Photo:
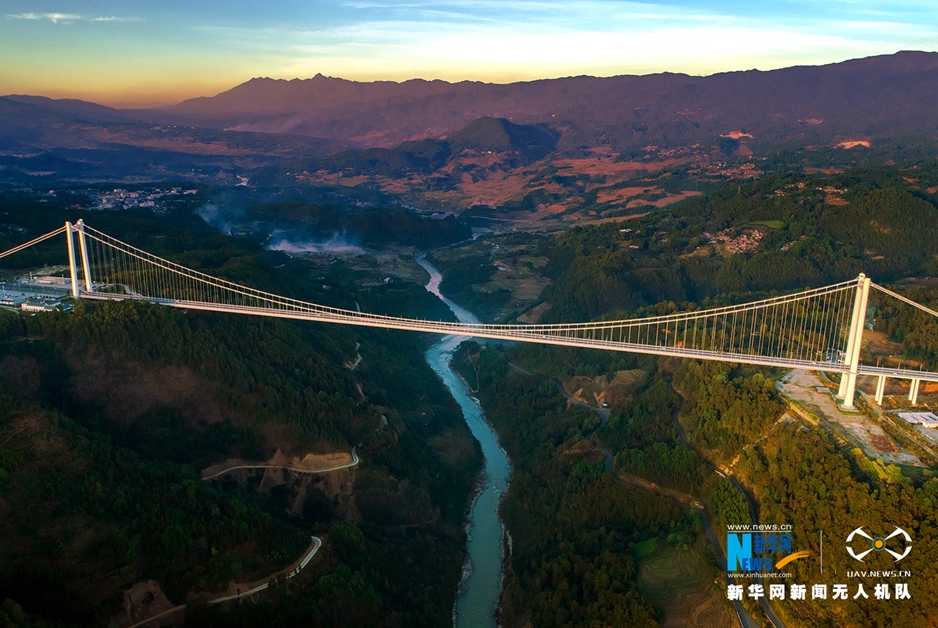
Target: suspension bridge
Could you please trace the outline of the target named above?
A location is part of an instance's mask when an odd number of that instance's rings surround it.
[[[824,287],[737,305],[633,319],[560,324],[473,324],[394,317],[330,307],[273,294],[208,275],[149,253],[98,231],[78,220],[0,254],[0,259],[60,235],[65,235],[69,275],[66,281],[72,298],[115,301],[131,299],[182,309],[224,312],[471,337],[598,349],[828,372],[841,375],[838,395],[845,409],[853,409],[859,376],[876,377],[876,402],[881,404],[887,378],[910,380],[909,400],[915,405],[921,381],[938,382],[938,373],[860,364],[861,346],[871,288],[938,318],[937,312],[876,284],[862,273],[855,279]]]

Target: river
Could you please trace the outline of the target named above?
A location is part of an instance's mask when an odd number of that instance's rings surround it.
[[[468,532],[469,536],[467,559],[454,610],[454,628],[495,628],[495,611],[501,591],[503,568],[502,542],[503,526],[497,514],[501,499],[507,489],[511,468],[507,455],[500,447],[497,437],[487,422],[477,401],[471,396],[465,382],[451,368],[452,354],[465,337],[447,336],[427,350],[426,361],[441,378],[459,405],[472,434],[480,443],[484,458],[481,487],[472,508]],[[436,295],[450,308],[461,322],[477,323],[478,319],[471,313],[445,297],[439,292],[440,274],[421,254],[417,261],[431,275],[426,289]]]

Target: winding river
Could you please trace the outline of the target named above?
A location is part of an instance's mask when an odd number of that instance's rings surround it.
[[[478,402],[472,397],[464,381],[451,368],[452,354],[465,337],[447,336],[427,350],[426,361],[442,379],[461,408],[466,421],[473,435],[480,443],[484,458],[481,487],[472,508],[469,531],[467,560],[454,611],[454,628],[494,628],[496,607],[501,591],[503,567],[502,545],[503,525],[497,514],[501,499],[507,489],[511,468],[508,458],[499,445],[496,435],[486,421]],[[461,322],[479,322],[475,316],[442,295],[439,289],[441,274],[421,256],[416,260],[431,275],[426,289],[436,295],[450,308]]]

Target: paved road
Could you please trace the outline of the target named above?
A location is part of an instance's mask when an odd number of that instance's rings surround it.
[[[247,591],[238,594],[215,598],[207,602],[208,605],[213,605],[227,601],[252,595],[269,587],[270,582],[279,572],[269,578],[263,583]],[[299,564],[295,569],[285,576],[285,579],[290,579],[299,573],[308,563],[318,551],[322,545],[322,541],[317,537],[312,537],[313,542],[310,548]]]
[[[307,473],[314,474],[335,471],[356,466],[360,461],[356,451],[357,447],[354,447],[351,452],[352,456],[352,462],[328,468],[310,470],[278,465],[236,465],[202,478],[204,480],[209,480],[236,470],[245,469],[284,469],[300,473]]]
[[[223,602],[245,597],[250,596],[268,588],[270,582],[280,575],[284,571],[282,570],[271,575],[261,584],[247,591],[233,595],[221,596],[207,600],[207,605],[215,605]],[[321,538],[313,536],[310,547],[304,555],[295,569],[285,576],[286,579],[292,578],[305,568],[310,561],[322,546]],[[138,628],[162,618],[185,609],[187,604],[181,604],[126,627],[127,628]]]
[[[715,472],[725,478],[730,480],[745,498],[751,522],[757,522],[754,502],[748,493],[733,475],[729,474],[710,462],[705,460],[706,464]],[[766,597],[762,597],[759,602],[764,613],[776,628],[785,628],[785,625],[777,615]],[[711,528],[705,514],[701,510],[701,514],[705,521],[707,529],[707,534],[715,548],[724,570],[727,568],[726,560],[718,541]],[[686,434],[678,419],[678,410],[672,413],[672,420],[679,434],[679,440],[682,445],[687,445]],[[742,611],[750,622],[752,621],[742,608],[738,601],[734,601],[738,613]],[[748,626],[743,619],[743,615],[739,615],[744,627]],[[734,580],[727,579],[728,584],[738,584]]]
[[[667,493],[658,493],[685,508],[693,508],[699,514],[704,525],[705,533],[715,552],[720,567],[726,574],[726,559],[712,526],[711,521],[702,507],[684,502]],[[742,628],[760,628],[758,624],[751,618],[740,601],[734,599],[732,603]],[[631,484],[612,472],[612,465],[613,459],[611,453],[603,448],[598,448],[605,456],[605,471],[611,474],[613,480],[620,485]],[[654,485],[637,484],[632,484],[645,490],[655,490]],[[727,584],[736,584],[732,579],[727,576]]]
[[[706,536],[713,547],[722,570],[726,573],[726,558],[714,532],[709,518],[702,507],[689,504],[664,493],[658,493],[663,496],[673,500],[682,507],[693,508],[699,513],[703,522]],[[559,382],[553,381],[555,385],[563,396],[570,402],[596,412],[601,418],[601,427],[605,426],[610,414],[610,410],[606,408],[598,408],[575,399],[568,395]],[[736,612],[742,628],[760,628],[758,624],[751,618],[740,601],[734,600],[732,603]],[[604,454],[604,469],[611,477],[615,483],[622,485],[631,484],[612,472],[613,456],[607,449],[600,447],[595,448]],[[763,610],[777,628],[785,628],[763,597]],[[672,418],[678,431],[681,444],[686,444],[686,434],[677,419],[677,412],[673,412]],[[752,512],[752,506],[745,492],[732,476],[728,476],[716,467],[709,465],[716,471],[733,481],[745,496]],[[508,363],[512,368],[524,374],[534,376],[530,372],[514,364]],[[633,484],[645,490],[654,490],[654,485],[649,486]],[[735,583],[727,575],[727,584]],[[587,440],[591,440],[595,433],[588,435]]]
[[[356,360],[349,366],[350,370],[355,370],[362,360],[362,357],[359,350],[360,348],[360,343],[356,341]]]
[[[714,548],[722,569],[726,572],[726,558],[714,532],[710,521],[704,510],[675,499],[674,501],[684,507],[695,508],[699,513],[703,521],[706,535]],[[752,523],[757,521],[754,503],[748,494],[734,476],[728,474],[712,463],[706,463],[717,473],[730,480],[745,497]],[[610,410],[605,408],[598,408],[575,399],[568,395],[559,382],[554,381],[555,386],[568,401],[596,412],[601,418],[600,428],[604,426],[610,415]],[[777,615],[766,597],[762,597],[760,601],[760,606],[767,617],[776,628],[787,628]],[[743,628],[758,628],[758,624],[750,617],[739,601],[732,601]],[[619,484],[627,484],[625,481],[612,472],[613,459],[611,452],[603,448],[596,448],[604,454],[605,462],[605,471],[610,474],[615,482]],[[678,432],[680,444],[687,445],[686,434],[677,417],[676,410],[672,415],[672,419]],[[534,375],[528,371],[516,365],[509,363],[512,368],[527,375]],[[734,580],[727,578],[727,584],[736,584]],[[591,440],[594,433],[588,436],[586,440]],[[647,490],[647,486],[641,486]]]

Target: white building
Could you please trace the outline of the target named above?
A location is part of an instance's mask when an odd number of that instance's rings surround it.
[[[905,412],[903,413],[899,413],[898,416],[911,424],[919,424],[928,428],[938,428],[938,416],[930,412]]]

